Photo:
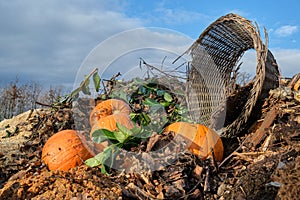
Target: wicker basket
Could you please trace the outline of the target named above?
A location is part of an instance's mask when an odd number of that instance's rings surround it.
[[[217,130],[222,136],[231,137],[235,135],[242,130],[250,115],[258,101],[268,96],[269,90],[278,87],[279,81],[279,70],[276,61],[267,46],[267,35],[265,30],[265,36],[266,40],[265,45],[261,40],[259,29],[248,20],[236,14],[229,14],[220,18],[214,22],[206,29],[186,52],[191,55],[192,61],[188,71],[188,83],[187,81],[189,109],[193,115],[195,121],[206,125]],[[250,49],[255,49],[257,61],[255,79],[246,87],[250,87],[248,93],[242,94],[247,96],[240,109],[240,113],[231,123],[224,126],[216,126],[224,121],[226,113],[226,103],[228,106],[228,96],[233,95],[232,80],[233,69],[237,66],[238,62],[245,52]]]

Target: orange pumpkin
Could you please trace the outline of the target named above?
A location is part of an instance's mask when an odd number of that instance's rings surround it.
[[[127,103],[121,100],[115,99],[109,99],[104,101],[103,101],[98,104],[97,105],[91,112],[90,115],[90,123],[91,127],[95,124],[96,124],[98,120],[104,117],[108,117],[107,116],[120,113],[128,115],[131,113],[131,109]]]
[[[119,114],[115,114],[100,118],[97,122],[98,123],[94,124],[91,130],[90,134],[90,138],[92,138],[92,134],[95,130],[100,129],[106,129],[112,131],[116,131],[117,129],[117,123],[121,124],[127,128],[130,129],[134,128],[134,124],[131,120],[129,116],[129,115],[118,113]],[[105,141],[104,142],[97,144],[95,144],[96,149],[100,152],[103,151],[104,148],[107,147],[108,143],[109,142]]]
[[[189,147],[187,148],[194,154],[200,156],[204,159],[211,155],[211,151],[210,147],[212,147],[214,152],[215,159],[218,161],[222,161],[224,149],[222,141],[218,134],[213,130],[203,125],[199,124],[192,124],[185,122],[175,122],[168,126],[164,129],[164,132],[174,132],[188,139],[191,143]]]
[[[47,166],[48,166],[49,170],[59,170],[66,171],[77,166],[82,164],[85,160],[94,156],[95,155],[92,151],[88,146],[85,140],[81,140],[84,138],[79,136],[79,133],[74,130],[64,130],[55,134],[48,139],[43,148],[42,153],[42,159]]]

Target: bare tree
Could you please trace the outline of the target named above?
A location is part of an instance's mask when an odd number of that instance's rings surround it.
[[[62,95],[63,89],[60,85],[55,87],[51,86],[48,90],[44,90],[42,86],[35,82],[31,82],[23,84],[19,83],[17,78],[15,81],[4,87],[0,89],[0,121],[6,118],[7,119],[31,109],[39,108],[42,105],[39,105],[35,102],[42,102],[46,104],[50,105],[57,101],[60,96]]]

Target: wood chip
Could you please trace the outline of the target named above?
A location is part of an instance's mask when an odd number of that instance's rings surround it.
[[[292,88],[294,91],[298,91],[300,86],[300,73],[299,73],[295,75],[294,75],[291,81],[289,82],[288,87]]]
[[[265,117],[265,118],[259,129],[252,135],[251,139],[252,147],[256,147],[266,136],[266,134],[268,131],[268,130],[272,124],[275,119],[277,115],[277,108],[273,107],[267,114]]]
[[[194,170],[193,169],[193,174],[196,178],[201,179],[201,175],[203,171],[203,167],[201,167],[198,165],[197,164]]]

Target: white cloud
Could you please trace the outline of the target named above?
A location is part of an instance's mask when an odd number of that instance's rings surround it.
[[[275,30],[275,34],[280,37],[286,37],[291,35],[298,31],[299,27],[297,26],[287,25],[283,25],[285,26],[282,26]]]
[[[146,59],[146,61],[160,63],[162,59],[165,53],[172,56],[182,53],[189,46],[191,41],[179,34],[144,29],[144,34],[135,34],[113,40],[109,37],[126,30],[144,26],[144,18],[131,18],[125,15],[122,0],[88,0],[84,1],[78,0],[69,1],[49,0],[42,1],[34,0],[23,1],[19,0],[12,1],[0,1],[0,84],[14,79],[17,74],[20,79],[30,79],[53,85],[58,84],[73,84],[75,78],[81,79],[83,75],[78,68],[86,66],[85,74],[91,71],[90,68],[106,66],[113,62],[123,71],[138,63],[138,55],[134,50],[140,48],[153,48],[157,51],[151,51],[136,51],[146,58],[156,55],[153,61]],[[168,8],[162,4],[153,11],[149,19],[154,23],[159,25],[172,24],[180,25],[190,23],[194,23],[199,20],[211,21],[211,18],[200,13]],[[300,50],[273,50],[275,56],[284,76],[290,76],[300,71]],[[294,26],[285,26],[280,33],[287,35],[297,31],[298,27]],[[256,62],[254,54],[254,59],[250,56],[247,63],[246,68],[253,69]],[[98,51],[94,49],[88,60],[81,64],[91,50],[101,42],[102,47]],[[122,63],[125,54],[130,56],[132,62]]]
[[[299,73],[300,73],[300,50],[298,49],[275,49],[271,51],[274,55],[281,72],[281,75],[284,77],[291,77],[296,74]]]
[[[168,30],[142,29],[137,32],[132,32],[124,37],[124,31],[143,26],[142,21],[135,18],[130,18],[123,14],[121,4],[109,4],[109,2],[117,2],[112,0],[102,0],[98,1],[94,0],[85,1],[75,0],[70,4],[56,0],[42,2],[33,0],[24,2],[16,0],[11,2],[5,1],[0,2],[0,67],[1,71],[0,78],[0,84],[11,81],[17,75],[22,80],[31,80],[41,82],[46,85],[62,85],[73,86],[74,81],[81,81],[84,75],[88,74],[94,67],[105,67],[114,62],[114,66],[121,69],[114,69],[110,74],[120,70],[124,73],[134,65],[138,64],[138,58],[143,57],[148,61],[152,63],[160,63],[163,59],[165,55],[172,56],[172,59],[187,49],[191,44],[192,40],[183,34]],[[101,48],[97,47],[83,64],[82,63],[91,50],[100,43]],[[118,33],[123,34],[123,37],[116,37]],[[182,21],[187,20],[182,16]],[[166,65],[170,63],[166,61]],[[116,66],[116,63],[121,65]]]
[[[84,75],[91,71],[96,67],[99,68],[99,74],[104,78],[109,78],[117,72],[121,72],[123,78],[127,79],[133,77],[133,76],[142,78],[144,74],[144,70],[140,70],[139,65],[139,58],[143,58],[148,63],[160,68],[164,57],[168,56],[163,64],[164,68],[174,68],[180,65],[185,59],[181,60],[172,66],[172,62],[185,51],[193,42],[193,40],[183,34],[168,29],[154,28],[139,28],[123,32],[120,33],[109,38],[101,43],[91,51],[82,64],[77,74],[75,84],[79,85]]]
[[[159,21],[165,24],[172,25],[177,25],[190,23],[209,18],[205,15],[197,12],[183,10],[177,9],[173,9],[161,7],[160,7],[156,9],[155,8],[154,16],[153,16],[155,21]]]
[[[291,77],[298,73],[300,73],[300,50],[296,49],[270,49],[275,58],[278,65],[282,77]],[[243,57],[242,56],[241,62],[243,62],[241,69],[241,70],[254,76],[255,74],[256,67],[257,63],[256,58],[256,52],[253,50],[249,51],[247,51]]]
[[[0,84],[10,81],[17,75],[21,79],[30,79],[43,82],[46,84],[61,84],[73,82],[77,69],[85,57],[93,47],[110,36],[124,30],[142,26],[141,20],[126,17],[122,12],[122,3],[114,0],[93,0],[83,1],[79,0],[71,1],[48,0],[44,1],[30,0],[27,1],[18,0],[14,1],[0,1],[0,67],[1,71],[0,80]]]
[[[234,13],[244,17],[249,16],[249,13],[245,11],[238,9],[234,9],[227,12],[224,12],[224,16],[225,15],[229,13]]]

